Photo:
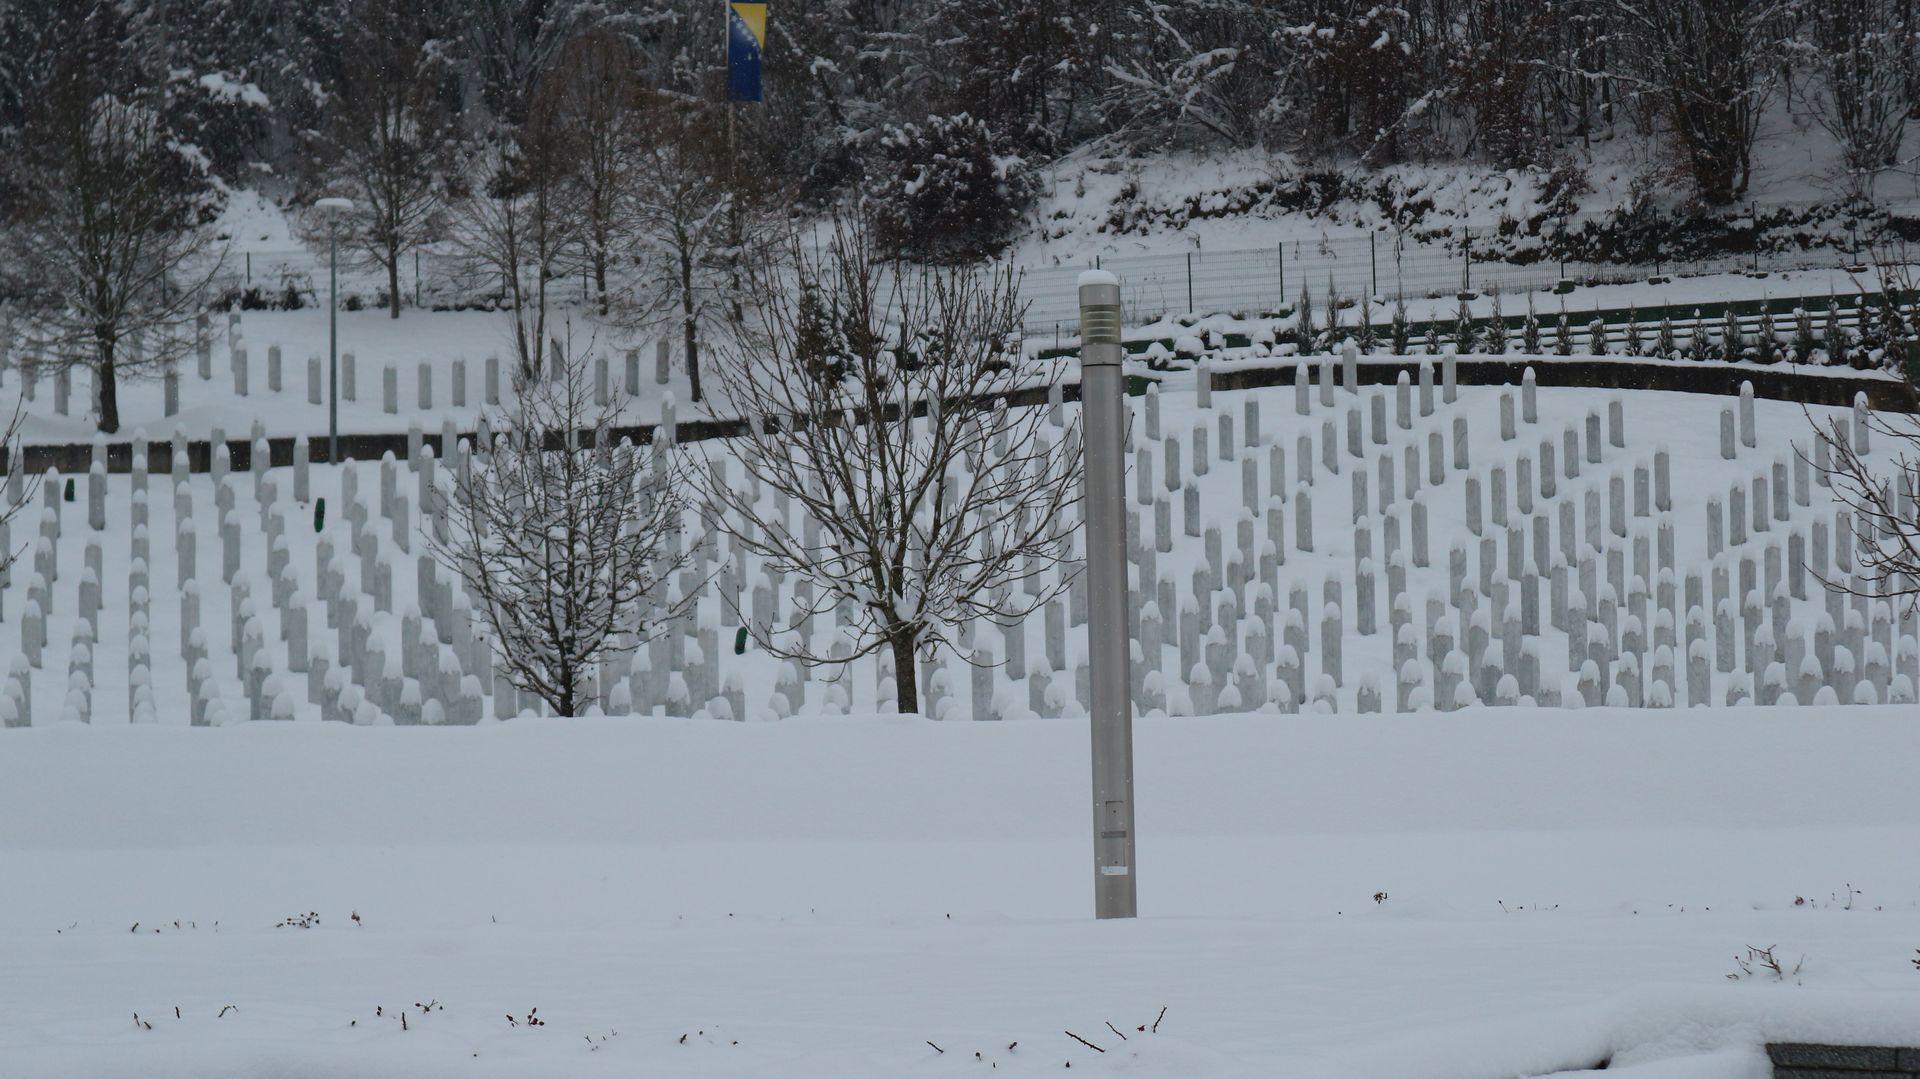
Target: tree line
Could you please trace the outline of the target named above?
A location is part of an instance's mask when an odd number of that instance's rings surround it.
[[[1905,161],[1904,126],[1920,114],[1919,0],[1147,0],[792,0],[770,6],[763,104],[725,104],[725,3],[705,0],[13,0],[0,14],[0,296],[32,318],[42,351],[94,366],[107,399],[95,403],[105,430],[118,427],[112,388],[119,373],[153,367],[187,346],[182,326],[220,254],[204,228],[228,190],[256,187],[298,207],[326,194],[355,200],[342,240],[386,279],[380,299],[399,317],[402,261],[429,242],[459,252],[475,281],[496,282],[522,366],[537,370],[551,336],[545,294],[559,276],[587,278],[600,313],[674,332],[696,382],[707,325],[737,313],[742,251],[766,246],[761,230],[858,201],[882,250],[921,261],[957,261],[996,252],[1018,233],[1044,164],[1073,153],[1130,154],[1170,147],[1283,151],[1310,168],[1463,161],[1549,171],[1559,193],[1580,187],[1582,153],[1596,142],[1631,135],[1657,149],[1648,180],[1710,206],[1736,201],[1748,187],[1761,115],[1790,98],[1833,134],[1845,195],[1870,198],[1876,176]]]

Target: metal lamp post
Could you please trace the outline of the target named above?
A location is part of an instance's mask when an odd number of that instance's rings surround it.
[[[1137,910],[1133,789],[1133,755],[1129,663],[1124,446],[1126,411],[1123,402],[1120,283],[1114,274],[1094,269],[1080,274],[1081,352],[1081,396],[1084,443],[1083,505],[1088,578],[1091,697],[1091,749],[1095,871],[1095,911],[1097,919],[1135,917]]]
[[[338,439],[338,392],[337,301],[337,235],[340,218],[354,209],[351,199],[337,197],[317,199],[314,208],[327,223],[329,243],[329,426],[328,459],[329,463],[338,463],[340,459]]]

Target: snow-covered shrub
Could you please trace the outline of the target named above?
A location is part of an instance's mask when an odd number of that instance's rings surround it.
[[[1522,328],[1521,347],[1522,352],[1529,355],[1538,355],[1542,353],[1541,330],[1532,295],[1529,292],[1527,314]]]
[[[1685,352],[1686,358],[1697,361],[1702,361],[1711,358],[1711,340],[1700,309],[1696,308]]]
[[[1291,338],[1296,344],[1298,354],[1303,356],[1313,354],[1317,331],[1313,311],[1313,298],[1309,287],[1303,284],[1299,300],[1290,330]]]
[[[1838,364],[1846,362],[1852,343],[1851,335],[1841,323],[1836,302],[1831,296],[1825,312],[1825,330],[1823,346],[1827,356],[1827,364]]]
[[[1459,304],[1453,334],[1456,351],[1463,355],[1472,353],[1479,336],[1470,313],[1467,300],[1462,299]]]
[[[963,113],[890,128],[880,138],[866,188],[868,211],[875,238],[883,247],[908,258],[938,262],[964,261],[997,253],[1012,239],[1022,216],[1038,191],[1038,178],[1024,159],[1011,152],[987,125]]]
[[[1377,342],[1377,335],[1371,319],[1370,302],[1363,296],[1356,304],[1357,318],[1356,343],[1361,352],[1367,354],[1374,352]]]
[[[1796,307],[1794,314],[1795,327],[1791,348],[1793,360],[1798,363],[1808,363],[1818,346],[1818,339],[1815,333],[1811,314],[1803,307]]]
[[[1719,346],[1719,358],[1731,362],[1741,360],[1746,352],[1746,339],[1733,306],[1729,304],[1725,310]]]
[[[1767,365],[1775,362],[1779,359],[1778,350],[1777,329],[1769,308],[1763,305],[1755,343],[1755,361]]]

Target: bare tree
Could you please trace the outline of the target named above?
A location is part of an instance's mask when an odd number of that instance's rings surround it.
[[[0,533],[10,534],[12,522],[30,506],[42,479],[25,468],[25,446],[21,433],[26,413],[24,398],[18,398],[12,414],[0,436],[0,452],[4,452],[4,465],[0,469],[0,475],[6,482],[0,482]],[[4,575],[28,549],[30,536],[10,544],[0,543],[0,575]],[[14,472],[20,472],[17,488],[11,477]]]
[[[609,313],[608,272],[615,258],[630,242],[631,216],[627,213],[636,157],[641,152],[633,120],[642,95],[638,75],[644,60],[631,39],[610,27],[597,24],[566,40],[547,78],[557,123],[564,128],[573,163],[567,179],[569,209],[576,220],[574,230],[603,315]]]
[[[516,131],[511,142],[492,151],[481,167],[482,181],[459,206],[452,237],[472,271],[495,276],[501,284],[503,302],[511,319],[511,337],[520,378],[536,378],[548,365],[550,290],[575,238],[578,218],[570,212],[566,188],[571,175],[572,159],[565,129],[555,122],[551,98],[537,95],[527,122]]]
[[[492,635],[505,676],[520,690],[540,696],[559,716],[581,715],[596,665],[629,652],[671,613],[661,605],[666,579],[685,562],[680,530],[684,500],[666,450],[645,451],[611,434],[620,403],[596,404],[587,351],[557,344],[552,376],[515,379],[512,405],[495,419],[508,432],[477,454],[466,475],[457,475],[448,502],[449,530],[445,542],[429,534],[428,546],[436,560],[460,577]]]
[[[1858,433],[1839,415],[1813,422],[1815,437],[1824,450],[1816,459],[1816,466],[1826,474],[1834,499],[1854,515],[1855,571],[1851,580],[1821,578],[1828,589],[1883,598],[1903,598],[1911,605],[1920,605],[1920,496],[1920,414],[1869,409],[1855,416],[1854,423],[1864,429]],[[1909,405],[1920,409],[1920,399]]]
[[[1911,0],[1825,0],[1807,7],[1810,58],[1821,79],[1809,96],[1815,117],[1840,148],[1847,195],[1871,201],[1878,174],[1897,164],[1909,110],[1920,103],[1909,99],[1909,86],[1915,64],[1920,62],[1920,29]]]
[[[890,649],[900,711],[919,711],[916,658],[942,646],[970,660],[954,632],[973,618],[1023,618],[1058,591],[1048,574],[1069,552],[1068,512],[1078,500],[1078,424],[1051,432],[1044,407],[1007,408],[1004,397],[1030,379],[1013,342],[1022,311],[1013,279],[974,264],[934,269],[880,264],[862,231],[838,226],[824,253],[810,253],[793,240],[792,272],[765,284],[771,298],[715,368],[716,413],[745,417],[754,434],[730,441],[733,458],[755,481],[799,506],[800,523],[753,498],[748,488],[709,470],[699,486],[709,511],[736,544],[771,568],[804,576],[821,589],[810,606],[795,610],[790,626],[754,627],[760,645],[777,656],[837,664]],[[842,604],[852,607],[851,655],[837,655],[796,630],[814,616]]]
[[[1608,74],[1632,87],[1664,122],[1705,203],[1725,204],[1744,192],[1752,172],[1751,153],[1761,116],[1772,93],[1789,7],[1788,0],[1609,0],[1617,67]]]
[[[1855,514],[1856,570],[1853,581],[1821,579],[1828,588],[1855,594],[1906,599],[1910,605],[1920,605],[1920,385],[1911,380],[1920,368],[1920,281],[1904,243],[1892,242],[1875,245],[1874,256],[1879,276],[1880,302],[1874,316],[1863,325],[1862,344],[1882,351],[1896,371],[1907,364],[1907,380],[1898,384],[1905,398],[1903,410],[1856,408],[1851,423],[1834,415],[1821,422],[1808,417],[1819,449],[1812,464],[1824,473],[1835,500]]]
[[[647,96],[642,115],[644,141],[634,158],[627,210],[639,268],[627,320],[637,326],[678,327],[682,340],[693,401],[704,400],[700,362],[701,344],[709,331],[734,318],[740,293],[743,249],[760,246],[764,230],[730,179],[724,126],[715,110],[656,92]]]
[[[122,375],[163,364],[187,348],[191,319],[218,264],[204,220],[211,209],[211,190],[198,158],[182,146],[164,119],[163,81],[117,88],[107,85],[100,42],[85,40],[101,30],[90,17],[79,21],[25,125],[0,164],[0,219],[6,223],[0,267],[0,290],[14,294],[59,361],[92,367],[98,430],[109,434],[120,430],[117,390]]]
[[[449,60],[409,0],[355,0],[345,24],[349,28],[343,47],[343,67],[329,111],[332,121],[312,153],[329,186],[361,203],[352,234],[370,258],[386,271],[390,317],[399,318],[401,309],[400,268],[402,256],[433,236],[442,222],[442,174],[450,159],[452,129],[440,96]]]

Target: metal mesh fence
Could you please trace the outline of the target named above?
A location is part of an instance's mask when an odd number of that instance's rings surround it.
[[[1115,272],[1122,279],[1125,319],[1133,326],[1183,312],[1254,315],[1290,308],[1308,291],[1323,305],[1329,290],[1348,298],[1369,294],[1384,300],[1450,297],[1463,290],[1521,292],[1551,288],[1562,278],[1589,285],[1644,280],[1652,274],[1687,275],[1725,272],[1808,270],[1857,265],[1862,259],[1856,242],[1783,251],[1764,251],[1752,223],[1765,215],[1755,212],[1745,225],[1728,225],[1722,238],[1737,250],[1711,257],[1664,262],[1564,261],[1549,256],[1563,234],[1619,225],[1610,214],[1584,215],[1548,222],[1544,236],[1476,227],[1439,239],[1410,233],[1353,229],[1312,239],[1291,239],[1260,247],[1182,250],[1098,257],[1082,264],[1017,267],[1022,299],[1028,304],[1023,328],[1030,340],[1077,334],[1077,274],[1095,266]],[[229,254],[215,283],[215,293],[234,294],[253,288],[268,302],[278,302],[290,289],[308,302],[325,300],[326,252],[290,249]],[[403,303],[419,306],[481,304],[502,292],[500,283],[457,254],[418,249],[403,257],[400,276]],[[342,249],[341,268],[362,301],[371,304],[385,292],[385,271]],[[583,302],[592,295],[588,278],[576,270],[549,282],[549,297],[560,303]]]
[[[1728,272],[1827,269],[1857,264],[1860,256],[1843,248],[1817,248],[1792,252],[1747,251],[1691,260],[1635,263],[1562,261],[1543,257],[1521,264],[1476,255],[1473,240],[1425,244],[1388,233],[1298,241],[1278,242],[1270,247],[1104,257],[1096,265],[1121,277],[1127,322],[1136,325],[1182,312],[1254,315],[1292,307],[1306,290],[1322,305],[1330,290],[1346,297],[1371,294],[1385,300],[1449,297],[1461,291],[1520,293],[1551,288],[1563,278],[1584,284],[1622,283],[1660,274],[1680,276]],[[1077,275],[1092,264],[1023,270],[1020,292],[1028,304],[1024,327],[1029,337],[1071,336],[1077,332]]]

